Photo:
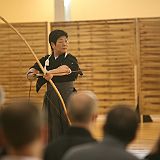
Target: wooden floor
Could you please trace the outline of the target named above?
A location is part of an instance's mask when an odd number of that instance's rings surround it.
[[[159,117],[154,119],[154,115],[152,118],[153,122],[145,123],[141,123],[139,124],[139,128],[136,139],[128,146],[128,151],[131,152],[140,158],[144,157],[149,151],[153,146],[155,142],[160,134],[160,119]],[[105,117],[101,116],[100,117],[99,116],[95,125],[92,130],[93,136],[97,138],[95,139],[101,140],[103,137],[102,131],[101,130],[104,122],[104,118]]]

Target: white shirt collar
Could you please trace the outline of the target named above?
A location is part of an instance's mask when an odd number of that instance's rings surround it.
[[[68,54],[67,51],[65,54],[65,59]],[[60,56],[54,56],[55,60]]]

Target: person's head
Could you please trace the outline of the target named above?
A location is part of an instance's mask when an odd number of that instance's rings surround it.
[[[5,141],[8,147],[11,148],[15,150],[21,150],[26,147],[24,146],[29,146],[35,142],[37,142],[41,144],[42,139],[41,138],[42,117],[38,108],[34,103],[25,101],[21,102],[13,103],[6,106],[2,109],[0,114],[2,131],[3,131],[3,135],[5,139]]]
[[[76,124],[87,125],[89,126],[96,118],[97,114],[97,100],[96,96],[93,92],[89,91],[80,91],[71,95],[68,101],[67,105],[69,117],[70,117],[72,124]]]
[[[103,128],[104,130],[104,134],[106,135],[110,135],[114,137],[122,142],[127,145],[128,144],[135,138],[136,133],[138,126],[138,117],[136,113],[131,108],[130,110],[130,106],[121,104],[114,106],[112,110],[110,110],[107,116],[106,121]]]
[[[53,52],[55,52],[53,53],[57,55],[57,56],[67,52],[68,46],[68,35],[65,31],[61,30],[54,30],[53,32],[52,30],[49,36],[49,41],[52,51]]]

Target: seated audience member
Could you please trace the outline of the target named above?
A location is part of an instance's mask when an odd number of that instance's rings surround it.
[[[44,160],[60,160],[66,151],[70,148],[77,145],[83,144],[89,142],[95,142],[95,139],[91,136],[90,129],[90,128],[92,124],[95,120],[97,116],[97,101],[96,97],[94,93],[90,91],[81,91],[75,93],[70,96],[67,106],[68,112],[68,114],[71,120],[72,124],[64,135],[60,137],[55,141],[49,144],[49,145],[46,149],[44,157]]]
[[[159,137],[154,147],[150,153],[144,158],[147,160],[160,160],[160,137]]]
[[[1,158],[1,160],[25,159],[29,160],[30,159],[41,159],[42,155],[43,144],[42,129],[42,124],[44,125],[43,121],[41,116],[42,116],[38,108],[34,103],[21,101],[22,102],[14,103],[4,107],[1,111],[0,115],[1,123],[2,134],[3,138],[5,141],[7,151],[7,155]]]
[[[105,136],[103,141],[99,143],[95,144],[89,144],[80,146],[72,149],[64,156],[63,160],[138,160],[138,158],[137,158],[130,153],[126,151],[126,147],[135,137],[138,126],[138,119],[136,114],[133,110],[129,109],[129,106],[123,105],[118,105],[108,113],[105,124],[104,125],[104,132]]]

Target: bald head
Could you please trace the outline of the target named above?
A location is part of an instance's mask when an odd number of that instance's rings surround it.
[[[76,122],[81,123],[89,122],[89,121],[93,115],[95,115],[97,111],[97,100],[96,96],[93,92],[89,91],[79,91],[70,96],[67,107],[68,107],[68,113],[73,123]]]

